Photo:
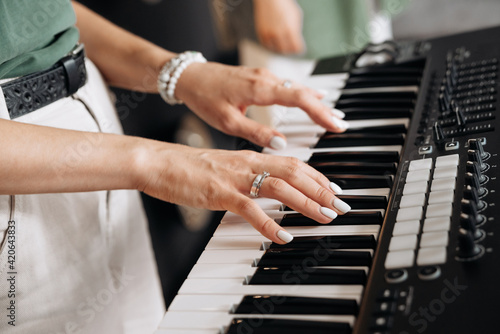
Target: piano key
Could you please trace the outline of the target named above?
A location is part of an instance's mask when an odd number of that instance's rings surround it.
[[[178,293],[181,295],[186,294],[200,294],[229,295],[233,294],[240,295],[289,295],[300,296],[323,297],[326,295],[333,298],[341,298],[346,295],[350,296],[363,293],[363,285],[320,285],[322,286],[308,285],[303,286],[295,285],[251,285],[245,284],[244,280],[239,278],[209,279],[188,279],[185,280]]]
[[[336,108],[343,111],[347,108],[357,108],[355,107],[368,108],[372,107],[375,108],[381,108],[385,107],[390,108],[406,108],[410,109],[413,108],[415,102],[413,98],[408,98],[386,97],[377,95],[375,96],[366,97],[348,96],[343,96],[339,99],[335,105],[335,109]]]
[[[387,199],[389,196],[391,189],[389,188],[380,188],[362,189],[358,189],[352,188],[354,189],[343,189],[343,195],[362,196],[362,195],[373,196],[383,196]]]
[[[342,299],[320,298],[301,297],[281,296],[259,296],[244,296],[239,305],[235,307],[234,314],[252,314],[252,312],[258,312],[268,314],[349,314],[356,315],[358,312],[358,305],[355,299]],[[269,307],[270,304],[274,307]]]
[[[353,89],[354,90],[344,90],[342,95],[342,99],[347,98],[347,99],[352,98],[361,98],[385,99],[389,98],[400,99],[414,100],[417,96],[415,89],[394,91],[384,90],[375,91],[370,89],[358,90],[357,91]]]
[[[253,266],[253,262],[248,264],[214,263],[198,263],[194,265],[188,276],[191,279],[234,278],[245,279],[250,276],[254,275],[258,268]],[[370,268],[366,266],[324,266],[321,268],[344,270],[348,269],[355,270],[359,270],[368,273]]]
[[[354,76],[353,77],[361,75],[368,76],[366,75],[377,76],[385,76],[389,74],[393,75],[410,76],[421,76],[422,72],[423,72],[422,68],[418,67],[413,67],[397,65],[391,65],[390,67],[386,66],[371,66],[365,67],[355,68],[351,70],[349,76]]]
[[[270,267],[259,267],[254,274],[248,278],[248,284],[253,285],[257,285],[261,284],[270,285],[277,284],[275,285],[291,284],[312,285],[335,284],[366,284],[366,273],[364,270],[350,269],[315,268],[310,267],[298,269]]]
[[[284,227],[297,226],[315,226],[322,225],[320,226],[331,225],[371,225],[382,224],[383,218],[381,213],[377,211],[368,211],[364,212],[363,211],[359,212],[349,212],[343,215],[340,215],[329,223],[327,224],[321,224],[314,220],[299,213],[288,213],[284,215],[281,221],[280,225]]]
[[[351,133],[371,133],[394,134],[407,134],[407,129],[406,125],[399,123],[396,124],[392,124],[376,126],[359,127],[347,129],[344,133],[348,134]],[[326,132],[325,135],[336,134],[332,132]]]
[[[418,93],[419,87],[417,86],[387,86],[385,87],[376,87],[356,88],[344,89],[340,92],[347,95],[368,94],[391,93],[395,93],[402,92],[412,93],[416,95]]]
[[[318,244],[328,244],[332,246],[341,245],[339,248],[353,249],[354,248],[372,248],[370,240],[376,240],[377,234],[373,233],[357,235],[351,235],[347,233],[328,233],[324,235],[314,236],[298,236],[294,238],[290,244],[297,248],[308,248],[308,244],[312,247]],[[261,235],[254,236],[238,236],[216,237],[212,237],[205,249],[207,250],[224,249],[253,249],[266,249],[281,246],[279,245],[271,244],[270,240]]]
[[[248,319],[240,318],[234,319],[226,333],[227,334],[238,334],[243,333],[250,329],[252,334],[300,334],[304,333],[327,334],[347,334],[351,333],[351,327],[348,323],[328,322],[306,321],[273,319],[261,319],[257,317]],[[256,322],[260,325],[255,326]]]
[[[322,162],[354,162],[352,161],[361,162],[399,162],[399,151],[392,151],[388,152],[384,151],[376,152],[367,152],[353,151],[351,152],[323,152],[313,153],[309,160],[309,164],[313,163]]]
[[[343,235],[348,234],[357,235],[362,234],[379,233],[380,225],[322,225],[318,226],[290,226],[285,229],[294,236],[311,236],[316,235],[339,234]],[[246,222],[232,222],[228,223],[220,224],[214,234],[215,237],[234,236],[256,236],[261,234],[252,226]]]
[[[405,117],[410,117],[412,113],[412,109],[408,108],[386,107],[351,107],[347,108],[342,109],[345,114],[344,120],[347,121],[357,120],[370,118],[371,119],[387,119]]]
[[[220,330],[224,326],[228,326],[234,318],[241,319],[255,317],[255,314],[246,316],[242,314],[236,315],[230,314],[226,312],[207,312],[173,311],[167,313],[159,326],[160,329],[216,329]],[[320,322],[326,324],[336,321],[351,324],[354,322],[354,317],[347,315],[269,315],[259,314],[259,318],[261,322],[265,319],[280,319],[285,320],[292,319],[296,320]],[[255,328],[253,333],[257,334],[257,328]],[[276,331],[272,333],[280,333]],[[237,333],[241,332],[233,332]]]
[[[347,147],[364,146],[373,146],[400,145],[404,145],[404,135],[400,134],[363,134],[355,133],[353,134],[330,134],[321,138],[313,148]]]
[[[365,196],[361,195],[357,196],[349,195],[336,195],[336,197],[347,203],[353,210],[360,209],[386,209],[388,204],[386,196]],[[284,205],[280,210],[289,212],[290,211],[295,211],[290,208]]]
[[[162,329],[158,329],[158,330],[153,333],[155,334],[220,334],[220,329]]]
[[[393,183],[393,177],[389,175],[359,175],[337,174],[324,174],[331,182],[334,182],[338,185],[344,190],[349,189],[356,189],[379,188],[391,188]]]
[[[381,77],[363,76],[359,76],[351,77],[346,81],[345,89],[356,88],[376,87],[395,86],[414,86],[419,84],[420,78],[418,77],[402,77],[392,76]]]
[[[376,238],[372,235],[361,235],[357,236],[349,235],[344,236],[329,236],[307,237],[297,237],[289,243],[285,245],[271,243],[269,247],[270,249],[281,248],[291,248],[296,249],[300,248],[309,249],[317,249],[317,247],[335,249],[375,249],[376,245]]]
[[[356,250],[349,251],[341,250],[316,249],[312,250],[290,249],[284,248],[282,249],[270,249],[265,252],[260,259],[255,260],[258,267],[296,265],[302,265],[310,263],[316,266],[371,266],[372,256],[370,251]]]
[[[343,174],[341,173],[350,174],[377,175],[396,174],[397,168],[396,163],[387,163],[371,162],[367,163],[363,162],[314,162],[308,164],[314,168],[318,171],[324,174],[324,173]]]

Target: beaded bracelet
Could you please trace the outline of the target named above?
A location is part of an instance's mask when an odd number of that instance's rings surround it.
[[[171,105],[182,104],[183,102],[175,97],[175,92],[176,84],[182,73],[193,62],[204,63],[207,61],[200,52],[192,51],[185,51],[172,59],[165,64],[158,75],[157,86],[160,94],[164,101]]]

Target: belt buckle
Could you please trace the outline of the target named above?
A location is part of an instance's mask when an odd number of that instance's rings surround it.
[[[75,46],[66,56],[75,56],[79,54],[84,48],[84,44],[82,43],[77,43]]]
[[[75,61],[78,55],[82,53],[84,49],[84,43],[77,43],[73,49],[64,57],[60,61],[60,62],[64,68],[66,74],[67,86],[67,97],[77,92],[80,86],[80,82],[81,82],[79,73],[78,66]]]

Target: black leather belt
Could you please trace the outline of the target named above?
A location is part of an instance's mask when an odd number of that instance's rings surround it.
[[[53,66],[47,70],[21,77],[1,85],[11,119],[19,117],[48,105],[62,98],[67,97],[73,94],[86,83],[87,77],[83,44],[80,44],[68,55],[63,58]]]

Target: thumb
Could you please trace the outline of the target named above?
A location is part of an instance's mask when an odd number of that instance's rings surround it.
[[[260,146],[265,147],[269,147],[273,149],[280,150],[286,148],[287,143],[286,141],[286,137],[278,131],[269,127],[259,123],[242,115],[237,115],[235,124],[234,129],[234,135],[248,140]]]

